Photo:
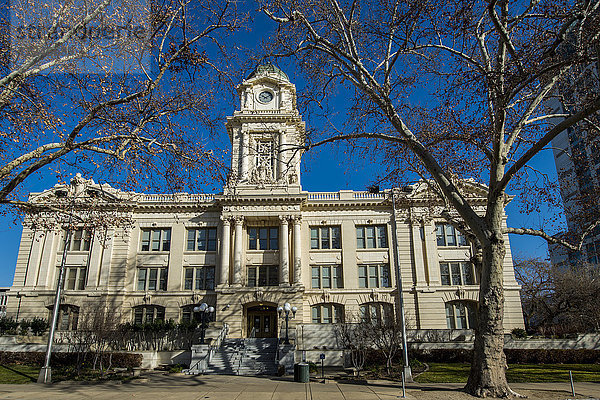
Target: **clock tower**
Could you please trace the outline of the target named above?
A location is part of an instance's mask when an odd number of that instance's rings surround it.
[[[234,112],[233,116],[227,118],[226,126],[232,145],[232,158],[231,171],[224,194],[239,194],[260,192],[297,194],[301,192],[300,177],[300,164],[304,143],[305,125],[296,107],[296,89],[285,73],[273,65],[259,65],[237,89],[240,97],[240,110]]]

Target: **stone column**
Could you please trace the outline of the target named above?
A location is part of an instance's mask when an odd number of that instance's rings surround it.
[[[301,216],[293,216],[293,223],[294,225],[293,230],[294,270],[294,283],[298,285],[302,285],[302,267],[301,256],[302,258],[301,249]]]
[[[281,227],[280,232],[280,285],[289,285],[289,262],[288,233],[288,216],[280,216]]]
[[[242,283],[242,263],[243,241],[242,237],[243,229],[242,231],[244,218],[241,216],[236,216],[234,222],[235,220],[235,227],[234,250],[234,262],[233,281],[233,285],[240,286]]]
[[[222,233],[220,255],[220,268],[219,285],[224,286],[228,284],[229,274],[230,248],[230,223],[229,218],[221,216],[222,222]]]

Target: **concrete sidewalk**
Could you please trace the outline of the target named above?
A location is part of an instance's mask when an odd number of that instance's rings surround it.
[[[294,383],[291,378],[227,376],[212,375],[208,376],[164,375],[153,372],[145,378],[128,383],[109,382],[100,384],[88,384],[73,382],[65,382],[52,385],[29,384],[25,385],[0,385],[0,399],[89,399],[100,400],[105,399],[182,400],[195,399],[276,400],[307,400],[311,399],[334,400],[375,400],[398,399],[402,394],[401,387],[398,383],[386,381],[371,381],[367,384],[338,383],[334,381],[303,383]],[[407,389],[407,399],[447,399],[451,400],[474,399],[470,396],[457,390],[464,385],[456,384],[410,384]],[[571,398],[568,384],[515,384],[513,389],[520,393],[528,395],[530,399],[559,400]],[[600,398],[600,384],[592,383],[576,383],[577,398]]]

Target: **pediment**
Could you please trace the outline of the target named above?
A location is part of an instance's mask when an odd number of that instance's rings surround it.
[[[83,202],[88,202],[92,200],[97,203],[111,203],[122,202],[128,198],[127,193],[114,188],[107,184],[101,184],[95,183],[93,179],[85,179],[78,172],[75,177],[71,179],[70,184],[56,184],[55,186],[40,193],[33,193],[30,195],[29,202],[38,204],[47,203],[54,203],[62,201],[66,199],[73,200],[78,203]]]

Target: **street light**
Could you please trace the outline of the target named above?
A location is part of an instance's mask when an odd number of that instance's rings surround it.
[[[194,313],[200,313],[201,319],[201,326],[200,324],[201,332],[201,337],[200,344],[205,344],[205,335],[207,324],[210,320],[211,315],[215,312],[215,307],[210,306],[206,303],[202,303],[201,305],[193,308]]]
[[[284,344],[290,344],[289,339],[289,325],[290,313],[292,314],[292,318],[296,316],[295,315],[297,311],[297,307],[295,306],[292,307],[287,301],[282,308],[280,305],[277,310],[280,318],[285,318],[286,327],[285,325],[286,332],[286,336],[285,337]]]

